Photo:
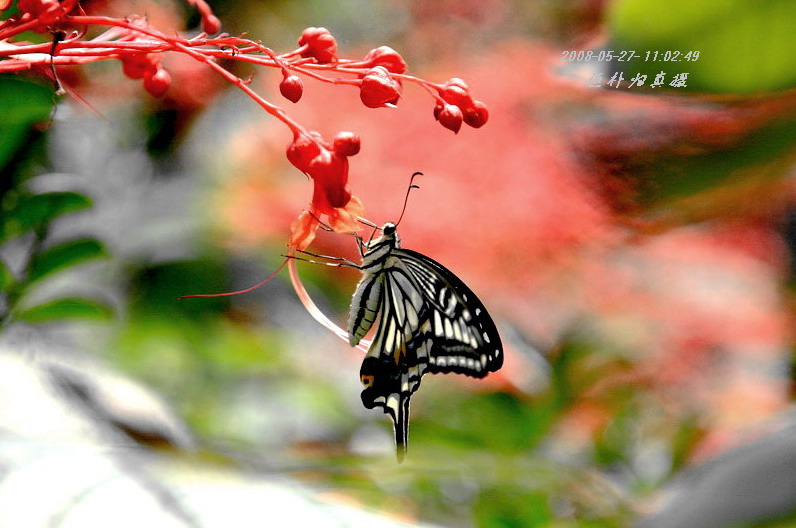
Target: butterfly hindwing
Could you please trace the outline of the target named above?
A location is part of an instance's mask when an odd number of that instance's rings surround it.
[[[391,417],[394,425],[395,438],[398,460],[402,461],[406,452],[408,431],[409,407],[411,395],[419,384],[419,380],[414,390],[403,390],[408,384],[409,373],[404,372],[391,361],[381,359],[368,355],[363,362],[360,373],[360,377],[366,387],[361,394],[363,405],[367,408],[382,407],[385,413]]]

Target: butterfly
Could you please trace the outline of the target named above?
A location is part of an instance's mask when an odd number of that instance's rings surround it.
[[[357,235],[362,263],[356,266],[363,274],[353,296],[347,327],[350,346],[356,346],[376,323],[375,335],[361,366],[360,379],[364,386],[361,396],[365,408],[381,407],[391,418],[394,426],[397,459],[401,463],[407,451],[410,398],[417,391],[424,373],[457,373],[480,378],[501,368],[503,361],[502,344],[495,324],[484,306],[468,286],[441,264],[418,252],[401,248],[396,225],[388,222],[381,227],[382,236],[366,242]]]

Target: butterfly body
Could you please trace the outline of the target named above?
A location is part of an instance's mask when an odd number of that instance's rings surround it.
[[[410,397],[418,389],[423,374],[453,372],[480,378],[502,367],[503,353],[500,338],[494,323],[482,303],[468,287],[449,270],[437,262],[417,252],[401,248],[395,225],[389,222],[381,228],[384,235],[367,243],[360,241],[362,263],[358,268],[364,273],[354,294],[347,329],[351,346],[355,346],[376,323],[376,333],[362,364],[360,378],[365,388],[362,393],[362,401],[366,408],[382,407],[394,422],[398,459],[402,459],[406,452]]]

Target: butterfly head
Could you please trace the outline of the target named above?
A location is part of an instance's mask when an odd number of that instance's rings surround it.
[[[380,251],[381,254],[400,247],[400,239],[397,232],[397,225],[391,222],[386,222],[380,229],[383,235],[367,243],[367,252],[369,253]]]
[[[387,242],[391,243],[392,247],[399,247],[399,239],[397,231],[397,225],[391,222],[387,222],[381,227],[382,235],[381,240]]]
[[[383,225],[381,229],[383,233],[384,236],[392,236],[396,235],[397,229],[397,225],[391,222],[388,222]]]

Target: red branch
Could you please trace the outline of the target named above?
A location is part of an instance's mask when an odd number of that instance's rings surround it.
[[[336,40],[326,28],[309,27],[302,32],[296,49],[278,54],[258,41],[218,33],[221,23],[204,0],[185,0],[197,8],[201,16],[203,32],[187,38],[176,33],[165,33],[149,26],[145,18],[131,16],[126,19],[83,14],[78,0],[17,0],[19,14],[0,21],[0,74],[36,69],[52,79],[56,74],[55,66],[80,65],[111,60],[119,61],[126,76],[132,79],[142,79],[144,88],[155,97],[164,96],[171,83],[171,76],[162,65],[159,56],[164,53],[181,53],[205,65],[239,89],[262,108],[289,128],[293,138],[286,152],[289,161],[313,181],[313,194],[310,205],[292,224],[287,263],[295,290],[312,316],[347,341],[347,334],[322,315],[306,293],[295,269],[294,252],[305,248],[312,242],[324,214],[329,228],[338,231],[356,231],[364,211],[363,203],[348,189],[349,159],[360,151],[360,137],[352,132],[339,132],[329,141],[290,118],[284,110],[261,96],[249,86],[250,80],[243,80],[218,63],[219,59],[281,69],[283,79],[279,86],[281,94],[294,104],[300,101],[304,90],[301,76],[321,82],[356,87],[363,105],[372,108],[397,106],[405,83],[420,85],[435,102],[434,117],[444,127],[457,133],[463,123],[477,128],[486,123],[488,116],[486,105],[472,98],[468,86],[460,78],[434,83],[405,73],[408,66],[394,49],[384,46],[371,50],[364,58],[355,60],[339,58]],[[52,33],[52,42],[32,43],[13,39],[27,31]],[[244,293],[268,281],[284,266],[284,261],[273,275],[252,288],[227,294],[198,295],[213,296]],[[59,28],[82,27],[68,35]],[[86,36],[99,29],[103,32],[91,38]],[[367,345],[364,340],[359,346],[364,349]]]
[[[331,144],[318,134],[307,130],[278,106],[265,99],[249,86],[250,80],[242,79],[221,65],[217,60],[236,61],[280,69],[284,77],[279,88],[283,96],[294,103],[300,101],[304,88],[300,76],[326,83],[356,87],[364,105],[372,108],[397,106],[405,83],[417,84],[430,94],[435,103],[434,116],[441,125],[455,132],[465,123],[477,129],[489,118],[485,105],[472,99],[466,84],[461,79],[451,79],[443,83],[434,83],[405,73],[407,64],[396,51],[384,46],[371,50],[364,58],[354,60],[337,57],[337,42],[326,28],[308,28],[303,31],[294,50],[278,54],[258,41],[226,34],[209,37],[207,31],[216,33],[221,25],[204,0],[186,0],[199,10],[206,31],[187,38],[178,34],[167,34],[149,26],[145,18],[131,17],[126,19],[83,14],[76,0],[18,0],[21,13],[0,22],[0,74],[21,72],[35,67],[49,75],[55,66],[80,65],[109,60],[121,61],[125,75],[132,79],[143,79],[144,88],[156,97],[165,95],[171,83],[171,76],[162,66],[158,56],[167,52],[184,54],[207,66],[243,92],[269,114],[285,124],[292,131],[293,141],[288,148],[288,159],[298,168],[315,181],[311,210],[314,214],[325,214],[336,228],[345,229],[353,225],[351,221],[361,204],[347,204],[351,194],[347,188],[348,157],[359,151],[359,137],[346,132]],[[15,41],[13,37],[30,30],[53,33],[53,42],[37,43]],[[309,243],[316,225],[306,221],[292,233],[291,239]],[[58,27],[82,27],[81,31],[55,39]],[[104,31],[91,39],[86,36],[98,28]]]

